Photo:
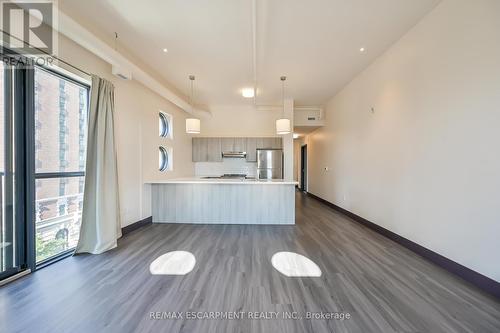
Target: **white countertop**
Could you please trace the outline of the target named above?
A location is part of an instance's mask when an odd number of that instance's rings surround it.
[[[149,181],[145,181],[146,184],[219,184],[258,185],[298,185],[298,182],[294,181],[276,180],[267,180],[245,179],[208,179],[197,177],[187,177],[185,178],[181,178]]]

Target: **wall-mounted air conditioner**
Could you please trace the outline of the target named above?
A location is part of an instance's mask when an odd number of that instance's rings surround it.
[[[324,126],[324,122],[323,109],[318,107],[294,107],[294,126]]]
[[[112,65],[112,74],[122,79],[127,80],[131,80],[132,78],[132,72],[124,68]]]

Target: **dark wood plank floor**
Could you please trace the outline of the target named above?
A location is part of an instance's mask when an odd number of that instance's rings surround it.
[[[284,332],[500,332],[500,303],[459,279],[389,240],[354,222],[309,197],[297,193],[297,226],[152,225],[136,231],[120,240],[118,248],[105,254],[71,257],[10,284],[0,288],[0,332],[7,332]],[[307,311],[350,313],[350,320],[241,319],[237,320],[150,320],[151,311],[274,311],[280,313],[291,311],[303,314]],[[321,278],[286,278],[276,271],[269,261],[276,251],[293,251],[307,256],[321,267],[323,274]],[[159,255],[172,250],[185,250],[194,253],[197,261],[194,271],[185,276],[151,276],[148,270],[149,264]]]

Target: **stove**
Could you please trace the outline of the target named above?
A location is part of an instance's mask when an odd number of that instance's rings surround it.
[[[204,179],[254,179],[254,177],[247,177],[247,175],[245,174],[225,174],[221,176],[209,176],[201,177]]]
[[[229,179],[236,178],[246,178],[246,174],[225,174],[219,177],[222,178],[231,178]]]

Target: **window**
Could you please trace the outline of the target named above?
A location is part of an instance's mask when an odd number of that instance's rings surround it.
[[[159,136],[172,139],[173,138],[172,121],[172,116],[168,114],[163,112],[159,112]]]
[[[36,66],[34,73],[35,87],[35,161],[36,196],[35,206],[36,260],[38,264],[74,248],[77,243],[80,229],[83,198],[83,191],[85,164],[89,87],[51,70]]]
[[[159,149],[159,171],[163,172],[172,170],[172,150],[171,148],[167,148],[160,146]]]
[[[13,53],[9,55],[2,53],[3,60],[0,64],[0,281],[27,269],[35,270],[39,265],[48,263],[64,254],[70,253],[78,241],[81,219],[84,186],[89,86],[51,69],[34,66],[21,66],[34,62],[24,57]]]

